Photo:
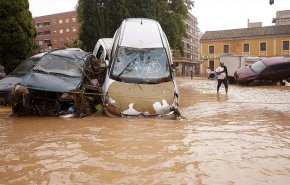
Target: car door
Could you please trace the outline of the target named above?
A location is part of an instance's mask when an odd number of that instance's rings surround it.
[[[269,66],[261,72],[258,77],[259,80],[273,80],[274,77],[275,79],[275,71],[274,66]]]
[[[290,75],[290,63],[284,63],[280,64],[276,66],[275,65],[274,71],[275,69],[275,76],[276,80],[282,80],[288,78]]]

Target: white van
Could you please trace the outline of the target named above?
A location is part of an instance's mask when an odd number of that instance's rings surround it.
[[[105,113],[110,116],[120,116],[125,117],[129,116],[152,117],[158,117],[175,118],[179,115],[178,104],[179,92],[174,78],[173,71],[174,66],[172,61],[169,44],[165,34],[157,21],[151,19],[137,18],[131,18],[123,21],[121,25],[115,33],[110,55],[106,61],[107,72],[103,88],[103,92],[104,96],[103,100]],[[96,52],[99,49],[95,48]]]

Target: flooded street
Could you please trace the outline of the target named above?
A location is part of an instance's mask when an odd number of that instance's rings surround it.
[[[285,185],[290,183],[290,86],[260,86],[250,87],[231,85],[227,96],[222,85],[219,96],[216,92],[216,82],[199,78],[192,79],[186,78],[178,78],[178,83],[181,93],[181,112],[187,119],[179,120],[170,120],[125,118],[89,117],[78,119],[32,117],[16,118],[9,117],[10,109],[6,107],[0,107],[0,184],[122,184],[245,184],[274,184]]]

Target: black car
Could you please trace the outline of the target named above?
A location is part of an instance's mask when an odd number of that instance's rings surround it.
[[[27,115],[56,116],[70,113],[78,116],[83,116],[91,113],[96,110],[94,108],[98,103],[98,97],[97,93],[100,88],[97,80],[98,76],[95,56],[90,53],[85,52],[80,49],[74,48],[76,49],[61,49],[52,51],[44,55],[37,65],[33,68],[31,72],[24,76],[20,82],[16,85],[13,97],[12,111],[14,115]]]
[[[14,89],[15,85],[16,84],[20,82],[23,76],[24,76],[31,71],[31,70],[38,62],[45,53],[39,53],[25,60],[12,72],[11,73],[0,80],[0,103],[3,104],[8,104],[9,102],[9,96],[12,90]]]

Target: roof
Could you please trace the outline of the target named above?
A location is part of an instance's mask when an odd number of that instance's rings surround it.
[[[89,54],[78,48],[68,48],[66,49],[60,49],[54,50],[48,53],[49,54],[57,55],[59,56],[63,56],[69,58],[79,59],[83,58],[87,55]]]
[[[135,48],[159,48],[163,47],[163,44],[161,34],[161,28],[158,22],[154,20],[150,19],[142,18],[130,18],[123,21],[123,34],[121,38],[120,46],[123,46]]]
[[[237,29],[227,30],[213,31],[209,31],[205,32],[200,41],[202,42],[216,40],[222,40],[241,39],[246,38],[261,37],[274,36],[285,35],[289,35],[290,37],[290,25],[281,25],[277,26],[259,27],[249,28]]]
[[[290,58],[280,57],[272,57],[268,58],[262,59],[263,63],[268,66],[274,65],[280,63],[278,64],[283,63],[284,63],[286,62],[290,64]]]

